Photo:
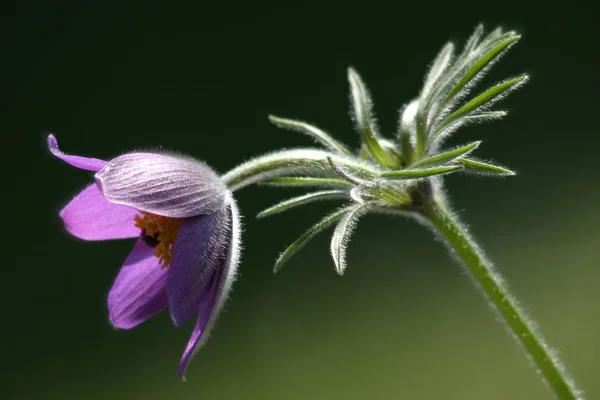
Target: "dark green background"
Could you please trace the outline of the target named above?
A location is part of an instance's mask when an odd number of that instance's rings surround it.
[[[448,258],[442,245],[414,221],[369,215],[359,226],[350,247],[348,273],[342,278],[336,275],[328,254],[328,234],[321,235],[274,277],[270,269],[279,252],[333,205],[323,204],[262,221],[253,215],[294,191],[252,187],[237,194],[245,222],[244,250],[239,279],[212,338],[190,366],[187,383],[177,379],[177,363],[193,326],[174,329],[165,313],[131,331],[115,331],[108,322],[104,298],[132,243],[128,241],[87,243],[68,236],[56,214],[92,177],[51,157],[45,148],[46,133],[55,132],[64,151],[108,159],[129,150],[162,146],[201,158],[222,173],[254,155],[280,148],[311,145],[306,137],[275,128],[266,121],[269,113],[311,121],[351,145],[359,143],[348,116],[346,67],[355,66],[369,85],[384,134],[393,134],[399,107],[417,95],[426,67],[446,40],[464,41],[478,21],[521,31],[524,39],[493,70],[486,83],[526,71],[533,77],[530,83],[499,106],[512,111],[506,120],[457,132],[452,144],[483,138],[479,156],[496,160],[520,172],[515,178],[495,180],[454,175],[446,180],[453,203],[528,310],[591,399],[600,397],[600,319],[598,207],[599,32],[594,12],[566,4],[557,10],[541,3],[529,12],[515,5],[457,3],[454,10],[434,15],[435,3],[396,3],[391,9],[369,1],[359,6],[297,3],[272,6],[162,2],[3,3],[1,10],[0,124],[3,146],[2,322],[0,398],[11,399],[551,399],[523,355],[457,265]]]

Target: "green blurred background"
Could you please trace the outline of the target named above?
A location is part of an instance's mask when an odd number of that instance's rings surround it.
[[[530,83],[499,106],[512,112],[504,121],[471,127],[456,134],[451,144],[484,139],[479,155],[502,163],[520,172],[515,178],[495,180],[453,175],[446,182],[454,205],[564,361],[590,399],[600,398],[600,292],[596,285],[600,277],[598,153],[599,31],[592,11],[567,5],[526,10],[485,3],[431,15],[436,5],[426,2],[382,7],[371,1],[358,7],[279,3],[274,6],[167,2],[72,1],[59,3],[5,2],[1,5],[0,127],[3,143],[3,247],[3,295],[0,394],[4,399],[551,399],[532,368],[468,279],[429,232],[411,220],[369,216],[359,225],[350,247],[348,271],[342,279],[335,274],[328,252],[328,234],[322,234],[275,276],[271,271],[275,256],[334,204],[321,204],[265,220],[255,220],[255,213],[295,191],[252,187],[237,194],[245,224],[243,263],[238,281],[210,341],[191,364],[186,382],[179,381],[176,367],[193,325],[175,329],[165,313],[131,331],[118,331],[109,326],[105,302],[107,292],[132,243],[128,241],[86,243],[66,234],[57,213],[92,177],[53,159],[45,148],[46,133],[54,131],[65,151],[107,159],[133,149],[162,147],[188,153],[224,172],[250,157],[279,148],[311,145],[306,137],[275,128],[267,122],[268,113],[311,121],[349,144],[359,143],[348,116],[346,67],[355,66],[369,85],[384,134],[394,133],[398,107],[417,95],[426,67],[448,38],[462,43],[480,20],[490,29],[498,24],[523,32],[523,40],[491,71],[486,84],[525,71],[533,76]]]

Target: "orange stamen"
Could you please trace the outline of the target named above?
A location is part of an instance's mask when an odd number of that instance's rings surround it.
[[[135,226],[141,229],[145,229],[145,233],[150,236],[157,238],[158,244],[155,248],[155,255],[158,259],[162,269],[170,265],[172,258],[172,253],[177,234],[183,221],[183,218],[171,218],[140,211],[140,215],[134,216]]]

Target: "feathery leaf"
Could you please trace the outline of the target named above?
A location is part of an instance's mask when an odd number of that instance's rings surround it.
[[[454,44],[450,42],[447,42],[437,56],[432,65],[427,75],[421,95],[423,97],[427,97],[430,91],[433,86],[447,69],[450,66],[454,52]]]
[[[330,248],[336,271],[339,275],[343,275],[346,265],[346,252],[350,237],[355,227],[360,216],[364,214],[372,204],[370,203],[364,203],[356,206],[350,211],[345,214],[336,227],[332,238]]]
[[[332,150],[339,152],[343,154],[350,155],[351,151],[327,133],[316,127],[304,122],[281,118],[269,114],[269,120],[279,127],[284,128],[306,134],[312,137],[324,146]]]
[[[442,166],[430,168],[416,169],[408,169],[396,171],[385,172],[381,174],[381,176],[390,179],[416,179],[428,177],[436,175],[446,174],[457,170],[462,167],[458,165],[453,165],[451,166]]]
[[[277,273],[289,258],[299,250],[317,234],[337,221],[356,206],[350,206],[341,209],[327,216],[308,230],[303,235],[290,245],[287,249],[282,252],[276,261],[273,272]]]
[[[415,119],[419,105],[419,99],[415,99],[405,106],[401,113],[400,117],[399,132],[398,131],[400,145],[401,149],[401,153],[407,164],[411,164],[415,156],[415,151],[412,143],[414,135],[415,125]]]
[[[355,117],[357,129],[361,136],[371,155],[375,161],[384,166],[394,168],[399,166],[399,163],[392,158],[384,149],[378,140],[375,131],[375,122],[372,115],[372,105],[368,91],[365,85],[357,72],[353,68],[348,68],[348,78],[350,83],[352,103],[352,110]]]
[[[463,157],[471,152],[475,149],[480,145],[481,141],[476,141],[467,145],[453,149],[422,160],[412,165],[411,168],[428,167],[447,163],[452,162],[461,157]]]
[[[332,159],[332,157],[326,157],[329,163],[334,172],[349,182],[355,185],[361,186],[370,187],[374,186],[373,179],[369,180],[366,180],[358,176],[351,171],[347,168],[339,164]]]
[[[433,141],[432,136],[435,131],[436,136],[449,133],[450,127],[454,130],[466,121],[457,122],[454,118],[450,120],[447,118],[458,101],[467,94],[469,89],[482,77],[487,69],[512,45],[521,38],[514,31],[504,32],[498,28],[482,39],[483,27],[479,24],[472,35],[467,41],[463,50],[454,61],[449,63],[444,73],[439,75],[434,83],[428,82],[426,91],[421,92],[416,119],[415,132],[416,153],[420,157],[426,154],[429,146]]]
[[[466,71],[462,77],[453,87],[448,93],[439,107],[442,108],[456,95],[476,77],[485,67],[498,58],[505,49],[520,39],[520,36],[511,36],[496,45],[488,51],[480,58]]]
[[[470,171],[479,174],[487,175],[504,176],[511,176],[517,174],[513,171],[508,169],[501,166],[496,165],[482,162],[481,161],[468,158],[463,158],[457,162],[464,166],[465,171]]]
[[[478,45],[483,33],[483,29],[484,29],[482,24],[478,24],[474,31],[465,44],[464,49],[461,55],[461,57],[467,56],[474,52]]]
[[[340,190],[329,190],[327,191],[322,191],[310,193],[283,201],[273,206],[266,209],[258,214],[256,218],[261,218],[283,212],[298,206],[321,200],[334,199],[342,199],[348,197],[348,191]]]
[[[447,136],[456,130],[472,123],[477,123],[500,119],[508,114],[506,111],[482,111],[477,113],[473,113],[456,120],[445,126],[436,128],[430,135],[430,143],[434,142],[439,138]]]
[[[483,107],[488,108],[496,101],[500,99],[510,91],[516,89],[526,81],[528,77],[525,74],[516,78],[511,79],[496,85],[487,90],[474,98],[445,118],[445,120],[440,124],[435,132],[439,132],[462,117],[466,116],[471,112]],[[430,138],[430,142],[434,139],[433,138]]]

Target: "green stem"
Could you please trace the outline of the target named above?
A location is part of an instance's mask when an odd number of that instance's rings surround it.
[[[574,386],[573,381],[568,377],[556,355],[552,353],[539,333],[533,327],[533,323],[516,304],[515,300],[509,292],[501,277],[486,258],[473,240],[456,219],[457,218],[443,206],[440,201],[434,200],[421,211],[421,215],[432,224],[435,228],[444,238],[451,252],[457,255],[483,292],[493,307],[500,315],[515,338],[522,346],[528,355],[532,359],[543,378],[556,397],[561,400],[584,400]]]
[[[295,172],[305,176],[312,173],[319,174],[327,173],[331,174],[331,168],[329,158],[341,165],[352,168],[355,172],[363,174],[371,179],[380,175],[382,171],[368,162],[363,162],[344,156],[334,155],[327,151],[312,149],[297,149],[293,150],[285,150],[263,155],[245,162],[220,177],[230,190],[235,191],[262,180],[288,175]]]

